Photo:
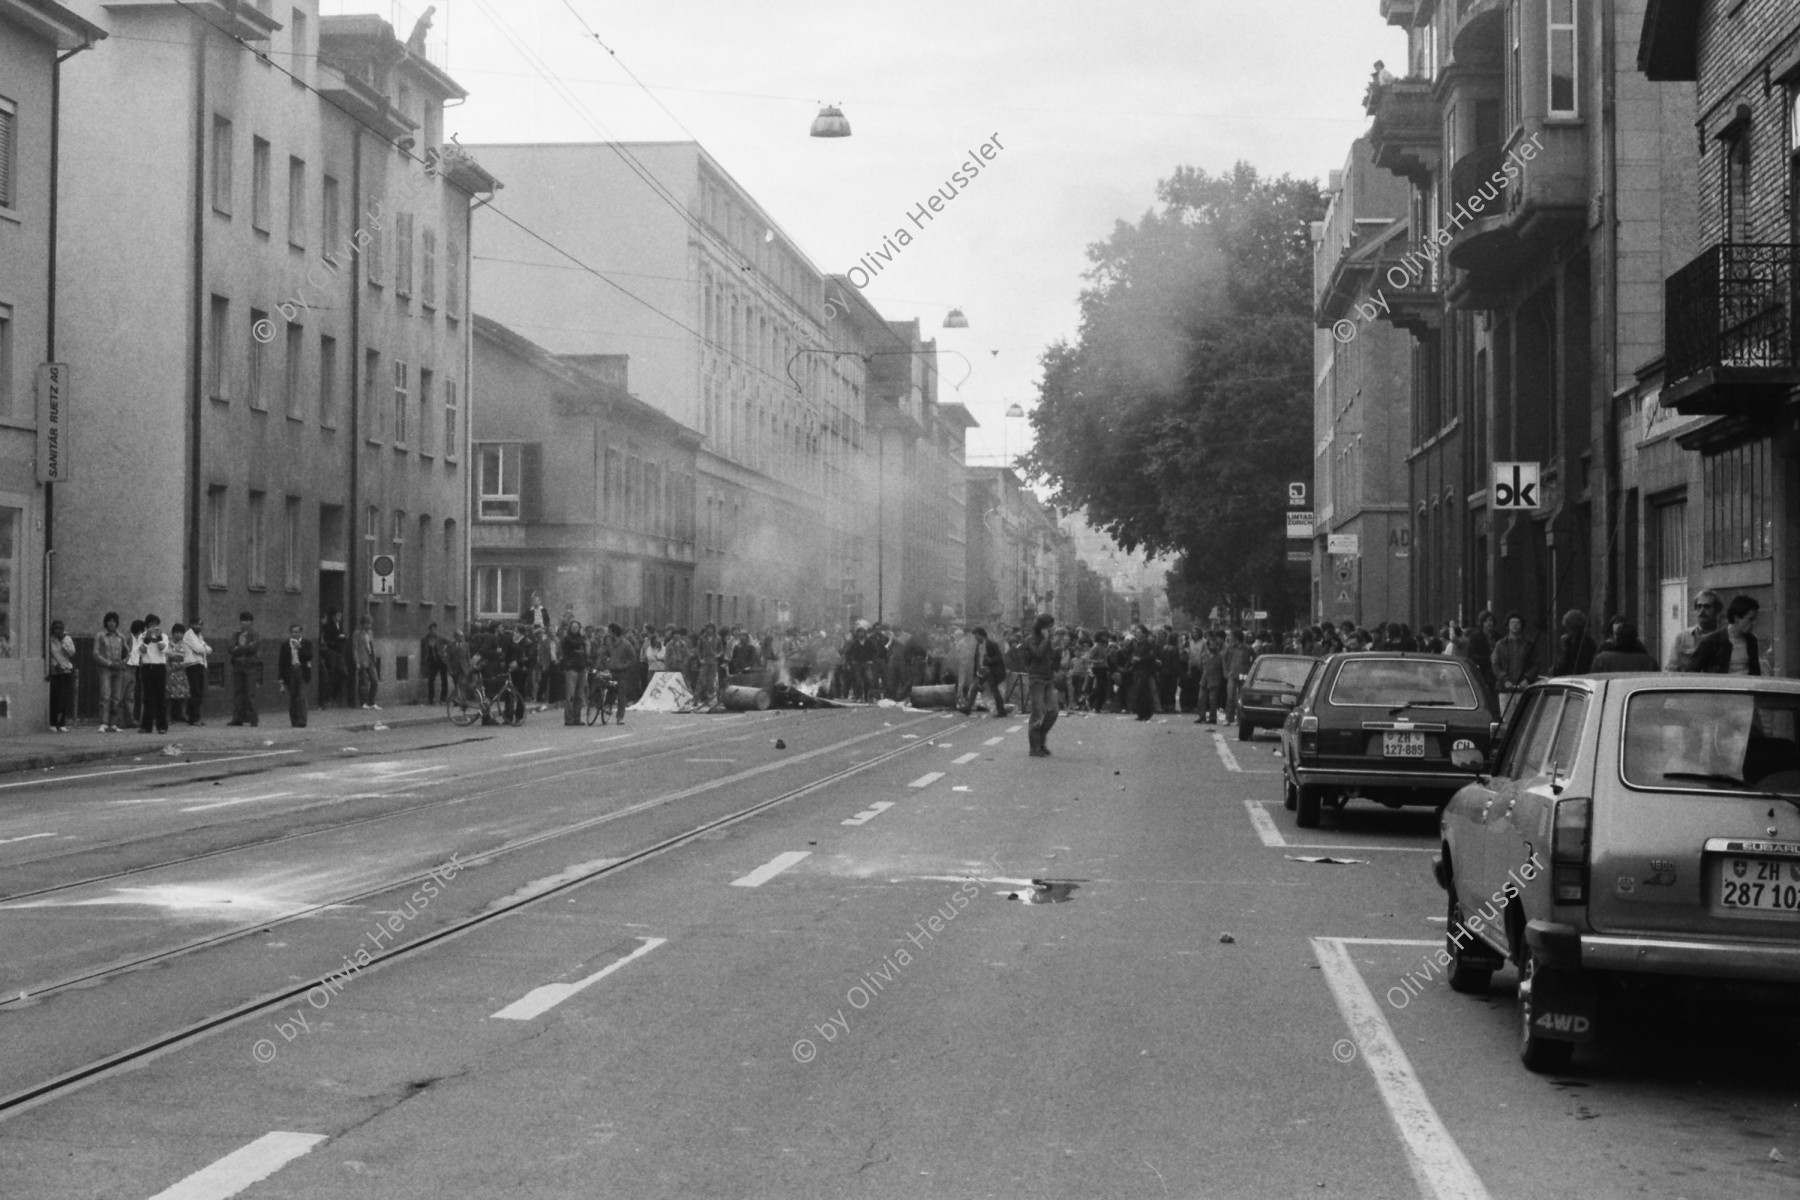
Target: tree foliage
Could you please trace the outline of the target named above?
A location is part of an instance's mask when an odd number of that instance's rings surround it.
[[[1044,352],[1040,400],[1032,415],[1036,448],[1024,458],[1027,469],[1050,484],[1057,507],[1086,510],[1088,520],[1127,550],[1180,556],[1169,580],[1171,602],[1201,615],[1215,602],[1257,594],[1278,609],[1290,584],[1285,559],[1286,483],[1311,478],[1313,307],[1310,223],[1323,215],[1323,198],[1313,181],[1263,178],[1247,163],[1219,176],[1184,166],[1158,185],[1159,206],[1132,225],[1119,221],[1108,239],[1091,245],[1077,342],[1058,341]]]

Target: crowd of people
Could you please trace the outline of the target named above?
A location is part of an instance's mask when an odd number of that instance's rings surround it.
[[[755,635],[740,625],[622,627],[581,623],[569,605],[555,622],[536,593],[517,622],[478,622],[444,636],[433,623],[419,643],[420,703],[440,703],[479,677],[489,697],[512,685],[511,705],[564,706],[565,723],[579,723],[592,671],[604,674],[619,721],[660,671],[678,672],[698,709],[716,705],[724,680],[761,672],[810,694],[850,702],[907,701],[916,687],[953,686],[956,708],[1007,716],[1009,705],[1033,710],[1033,753],[1049,753],[1042,740],[1060,705],[1087,712],[1129,712],[1142,722],[1160,713],[1185,714],[1208,726],[1236,721],[1237,694],[1256,656],[1274,651],[1319,656],[1341,651],[1380,650],[1447,654],[1466,658],[1502,694],[1517,692],[1542,675],[1659,669],[1631,620],[1615,616],[1598,644],[1579,610],[1565,613],[1557,639],[1544,655],[1521,614],[1482,612],[1472,626],[1381,622],[1368,629],[1349,621],[1300,627],[1279,638],[1262,630],[1086,629],[1040,615],[1031,626],[943,626],[917,631],[864,621],[838,631],[767,630]],[[232,696],[232,725],[257,725],[255,690],[261,667],[261,644],[252,613],[245,612],[222,648],[210,643],[198,618],[168,628],[154,612],[122,629],[118,613],[106,613],[91,650],[100,685],[101,732],[167,732],[172,719],[200,726],[209,663],[224,652]],[[375,710],[383,673],[369,615],[350,631],[336,609],[327,613],[316,641],[292,624],[277,654],[277,671],[293,726],[306,725],[309,689],[318,670],[317,703]],[[1756,599],[1703,590],[1694,597],[1695,624],[1677,636],[1667,669],[1760,675]],[[50,626],[50,729],[66,733],[74,710],[75,646],[60,620]]]

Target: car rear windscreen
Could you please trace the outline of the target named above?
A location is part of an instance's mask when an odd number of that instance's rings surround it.
[[[1634,788],[1688,791],[1755,792],[1800,797],[1800,696],[1743,691],[1649,690],[1632,695],[1626,707],[1621,769],[1624,781]]]
[[[1466,709],[1478,708],[1477,693],[1466,668],[1457,660],[1353,659],[1343,662],[1331,691],[1330,704],[1341,706],[1397,707],[1403,705]]]
[[[1299,689],[1303,687],[1318,660],[1299,658],[1263,658],[1255,662],[1249,675],[1248,683],[1265,687]]]

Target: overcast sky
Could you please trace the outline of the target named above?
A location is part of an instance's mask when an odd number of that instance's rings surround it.
[[[466,142],[696,139],[751,193],[822,270],[841,274],[903,224],[915,237],[865,290],[884,316],[923,319],[946,352],[942,362],[943,398],[965,402],[983,427],[970,433],[971,457],[1023,450],[1028,424],[1002,416],[1014,400],[1031,407],[1042,348],[1074,332],[1087,246],[1153,206],[1155,184],[1180,164],[1220,172],[1245,159],[1265,173],[1321,178],[1344,161],[1351,140],[1368,126],[1359,101],[1374,60],[1403,61],[1404,37],[1381,20],[1378,0],[1035,0],[914,0],[906,5],[790,0],[438,0],[433,40],[445,42],[450,71],[471,96],[446,114],[446,130]],[[904,215],[945,182],[971,148],[997,135],[1000,154],[922,231]],[[324,11],[381,11],[405,38],[422,4],[325,0]],[[820,102],[840,102],[854,130],[847,140],[806,136]],[[967,312],[968,330],[938,328],[951,305]]]

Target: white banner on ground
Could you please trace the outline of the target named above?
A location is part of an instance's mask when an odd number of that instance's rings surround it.
[[[637,703],[630,706],[630,711],[667,712],[676,712],[691,706],[694,698],[681,673],[664,671],[655,674]]]

